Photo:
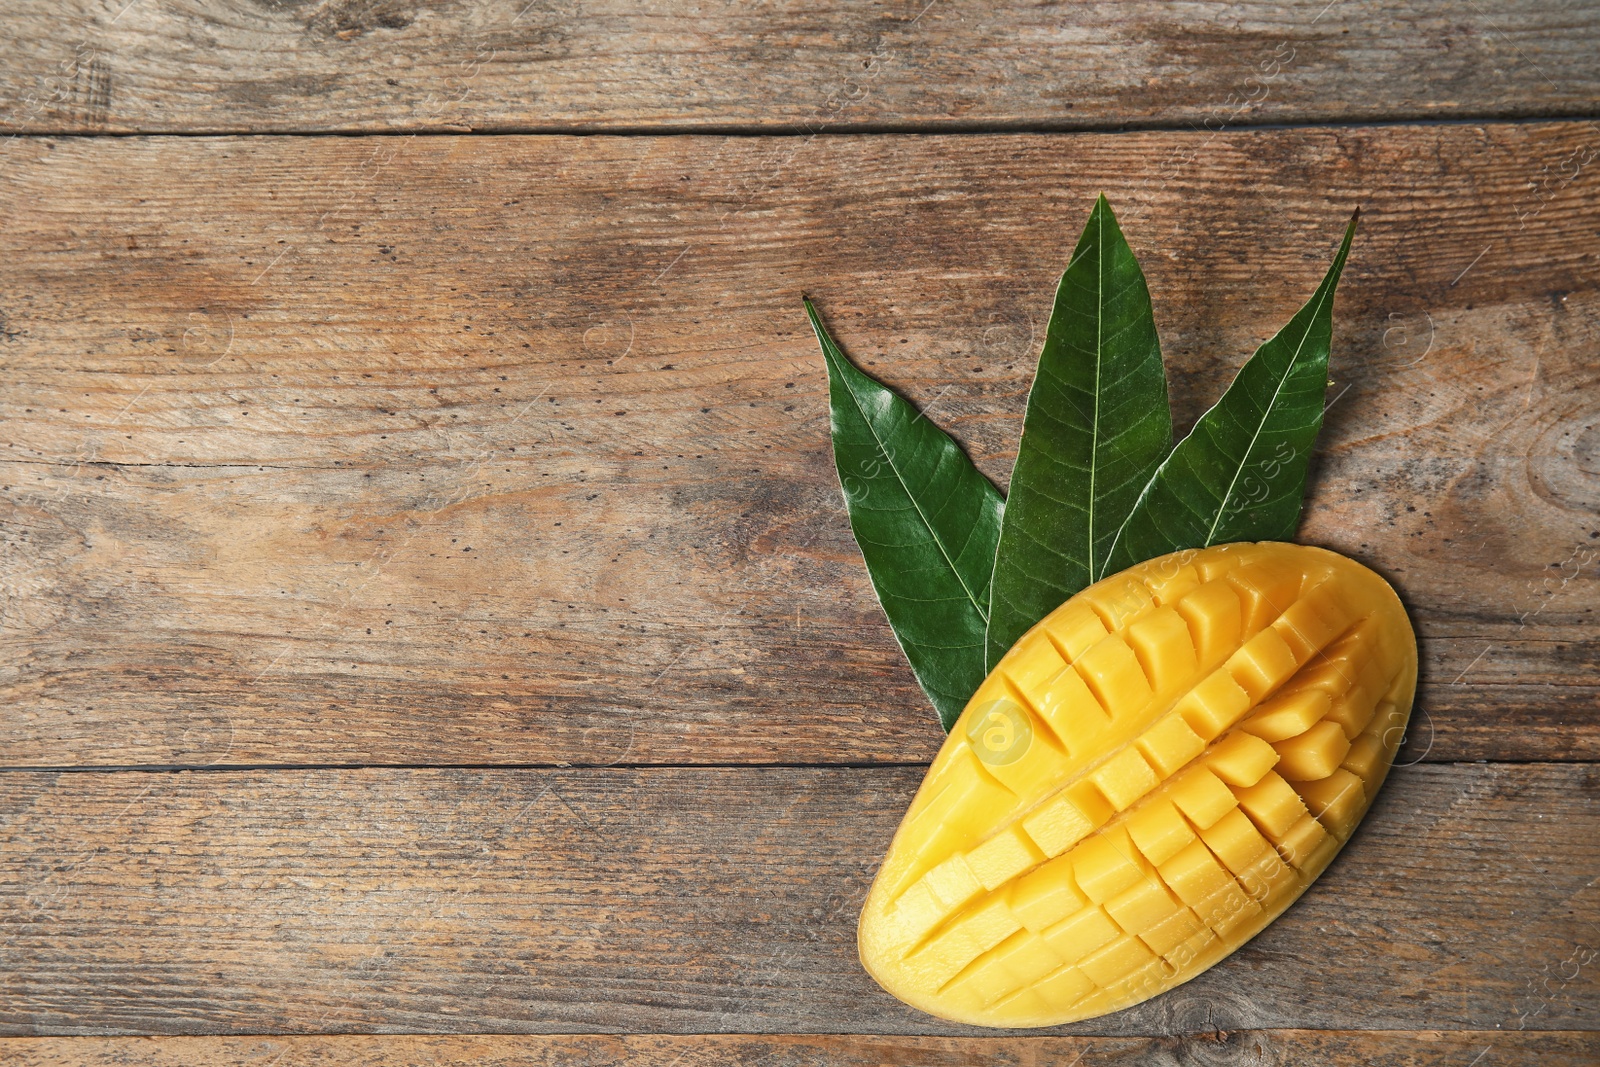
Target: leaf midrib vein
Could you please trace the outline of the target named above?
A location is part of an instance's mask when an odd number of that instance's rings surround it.
[[[1103,232],[1104,214],[1097,205],[1095,214],[1097,259],[1096,268],[1096,341],[1093,410],[1091,421],[1091,445],[1089,471],[1089,489],[1087,506],[1086,547],[1087,572],[1091,583],[1095,578],[1094,550],[1095,532],[1096,477],[1099,464],[1099,430],[1101,393],[1100,382],[1103,359],[1104,273],[1106,255]]]
[[[1315,306],[1307,321],[1307,325],[1268,403],[1265,407],[1248,446],[1236,467],[1228,488],[1220,500],[1204,543],[1207,547],[1211,546],[1222,516],[1226,513],[1229,501],[1239,478],[1258,440],[1282,390],[1291,375],[1325,301],[1331,298],[1333,287],[1328,285],[1319,295]]]

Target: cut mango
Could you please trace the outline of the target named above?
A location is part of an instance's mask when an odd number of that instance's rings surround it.
[[[1355,828],[1389,769],[1410,712],[1416,676],[1416,641],[1397,596],[1379,576],[1352,561],[1316,548],[1262,542],[1185,551],[1131,568],[1081,592],[1022,637],[973,696],[903,821],[863,909],[858,938],[863,964],[886,990],[917,1008],[956,1022],[1005,1027],[1057,1025],[1117,1011],[1185,982],[1219,962],[1271,922],[1320,874]]]
[[[1241,787],[1255,786],[1279,761],[1279,754],[1273,747],[1251,733],[1238,731],[1219,742],[1209,754],[1206,763],[1212,771],[1230,785]]]
[[[1158,866],[1173,857],[1195,838],[1195,830],[1172,803],[1163,801],[1143,805],[1126,821],[1130,836],[1146,859]]]
[[[1280,771],[1286,776],[1296,780],[1309,781],[1325,778],[1332,774],[1347,757],[1351,745],[1339,723],[1325,721],[1317,724],[1302,734],[1279,742],[1274,746],[1280,757]]]

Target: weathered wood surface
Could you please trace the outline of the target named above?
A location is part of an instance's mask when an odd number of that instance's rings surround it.
[[[1377,1032],[1276,1030],[1217,1033],[1172,1037],[990,1037],[934,1038],[822,1035],[601,1036],[597,1035],[210,1037],[142,1038],[0,1038],[0,1055],[16,1067],[204,1067],[259,1064],[265,1067],[391,1067],[423,1064],[436,1067],[598,1067],[624,1063],[641,1067],[725,1067],[731,1063],[776,1067],[1029,1067],[1082,1064],[1088,1067],[1299,1067],[1309,1064],[1359,1064],[1363,1067],[1464,1067],[1476,1057],[1483,1066],[1538,1063],[1539,1067],[1591,1067],[1600,1053],[1600,1036],[1582,1031],[1532,1032],[1462,1031]]]
[[[921,775],[917,768],[659,768],[648,770],[399,769],[153,773],[3,772],[1,1032],[13,1034],[349,1032],[353,1031],[979,1033],[922,1016],[877,989],[856,960],[855,919],[872,871]],[[1600,1001],[1594,934],[1600,921],[1600,768],[1569,764],[1454,764],[1399,769],[1346,853],[1284,918],[1231,958],[1182,988],[1129,1011],[1072,1027],[1078,1034],[1149,1035],[1247,1029],[1590,1029]]]
[[[32,132],[365,130],[840,129],[1014,125],[1080,128],[1142,123],[1176,125],[1414,118],[1594,115],[1600,108],[1600,13],[1592,4],[1519,1],[1483,6],[1361,0],[1274,2],[995,4],[977,0],[842,0],[746,4],[735,0],[691,5],[512,0],[423,4],[414,0],[201,4],[24,0],[7,6],[7,61],[0,73],[0,129]]]
[[[1600,753],[1594,607],[1600,582],[1600,312],[1596,128],[1563,123],[1120,135],[786,138],[309,138],[16,140],[0,173],[0,592],[0,758],[12,766],[318,763],[595,763],[928,760],[941,737],[880,614],[844,518],[828,443],[824,374],[797,300],[811,291],[848,349],[946,423],[1003,483],[1053,285],[1095,192],[1109,192],[1147,268],[1183,427],[1217,396],[1229,373],[1312,290],[1351,207],[1363,205],[1363,229],[1339,299],[1330,409],[1302,538],[1367,560],[1397,581],[1423,636],[1423,687],[1412,759],[1571,759]]]

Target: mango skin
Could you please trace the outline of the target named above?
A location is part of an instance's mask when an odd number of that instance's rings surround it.
[[[1018,640],[970,700],[910,804],[865,902],[857,932],[861,963],[885,990],[913,1007],[949,1021],[996,1027],[1040,1027],[1088,1019],[1131,1006],[1192,979],[1237,949],[1284,911],[1324,870],[1365,814],[1405,735],[1418,674],[1415,636],[1395,591],[1378,574],[1338,554],[1312,547],[1263,541],[1187,550],[1145,562],[1082,590]]]

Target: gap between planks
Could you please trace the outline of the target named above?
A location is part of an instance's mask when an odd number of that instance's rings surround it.
[[[1511,1056],[1548,1067],[1580,1067],[1600,1053],[1600,1035],[1586,1031],[1245,1030],[1204,1032],[1175,1037],[1081,1038],[1023,1034],[966,1038],[884,1037],[844,1034],[785,1036],[753,1034],[713,1035],[414,1035],[410,1034],[129,1038],[76,1037],[0,1039],[0,1056],[20,1067],[73,1064],[79,1067],[144,1064],[154,1067],[204,1067],[225,1063],[259,1062],[281,1067],[310,1062],[327,1067],[353,1067],[400,1062],[433,1064],[437,1067],[488,1063],[506,1067],[545,1065],[570,1067],[627,1062],[645,1067],[687,1067],[734,1062],[760,1063],[765,1067],[811,1067],[824,1061],[837,1067],[960,1067],[980,1063],[1002,1067],[1038,1064],[1132,1067],[1176,1056],[1186,1063],[1267,1065],[1300,1062],[1367,1062],[1399,1067],[1491,1067]]]
[[[770,761],[572,763],[539,762],[507,763],[391,763],[378,762],[131,765],[34,765],[0,766],[0,775],[23,773],[80,774],[165,774],[383,770],[388,771],[652,771],[684,770],[731,771],[760,770],[842,770],[927,769],[929,761],[904,761],[792,762]],[[1399,769],[1426,763],[1432,766],[1600,766],[1600,761],[1588,759],[1555,760],[1551,759],[1508,758],[1468,760],[1451,759],[1399,761],[1393,765]]]
[[[1532,113],[1503,115],[1487,112],[1461,116],[1431,117],[1419,112],[1369,119],[1310,119],[1290,121],[1234,121],[1213,130],[1191,120],[1151,120],[1116,123],[1075,124],[1068,121],[1002,120],[971,122],[836,123],[823,127],[724,124],[608,126],[516,125],[482,129],[463,127],[364,129],[256,129],[224,126],[189,130],[127,130],[83,131],[65,127],[9,133],[4,139],[188,139],[269,137],[362,139],[367,138],[404,139],[423,137],[568,137],[667,138],[712,137],[770,139],[869,136],[921,137],[948,136],[1097,134],[1108,135],[1172,132],[1202,133],[1293,130],[1354,129],[1574,123],[1600,124],[1600,111],[1570,113]]]

